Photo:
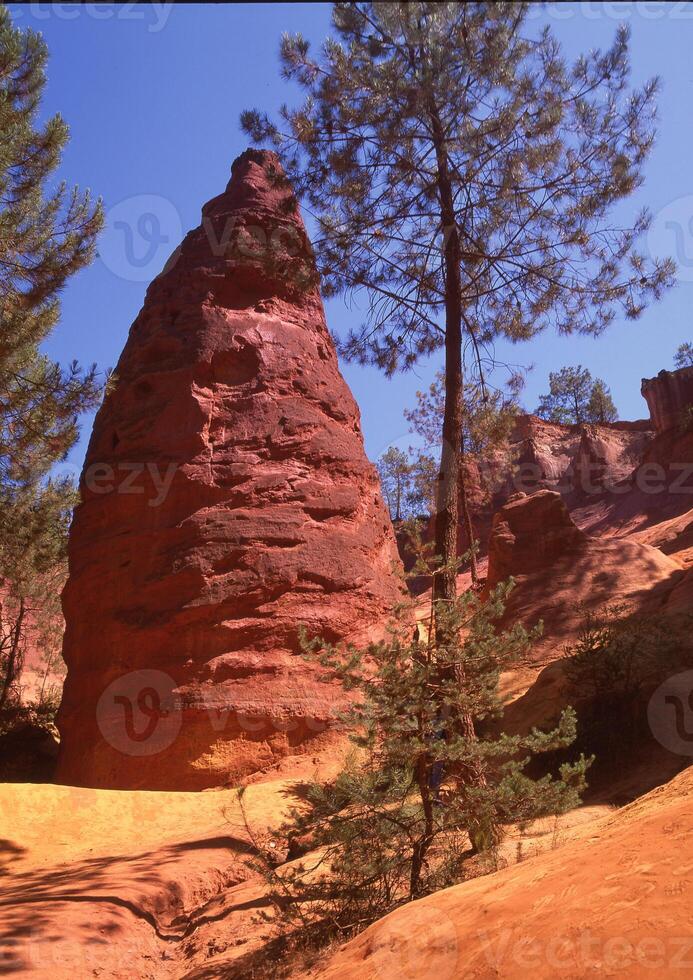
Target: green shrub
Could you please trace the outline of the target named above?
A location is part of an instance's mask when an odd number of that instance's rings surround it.
[[[564,761],[557,777],[547,774],[535,781],[524,772],[532,756],[568,747],[575,738],[575,713],[567,707],[555,729],[547,733],[534,730],[527,735],[479,734],[480,723],[503,714],[498,692],[499,672],[528,649],[540,630],[497,629],[512,582],[498,586],[486,601],[470,590],[451,603],[439,602],[432,606],[426,626],[414,626],[414,603],[402,605],[384,640],[361,650],[303,637],[304,653],[323,667],[325,679],[338,679],[354,698],[342,720],[349,728],[356,752],[332,785],[311,784],[305,792],[311,808],[294,811],[290,822],[277,832],[286,839],[301,839],[311,854],[290,868],[276,867],[267,852],[262,863],[271,886],[270,895],[285,931],[294,931],[316,945],[348,937],[397,906],[464,879],[470,872],[470,862],[491,861],[504,825],[562,812],[578,804],[589,760]]]
[[[660,615],[628,615],[625,606],[616,604],[585,614],[576,642],[565,649],[564,667],[569,686],[568,698],[578,707],[579,733],[576,744],[581,750],[596,754],[600,765],[609,765],[626,760],[632,753],[633,747],[649,733],[647,721],[647,702],[652,690],[668,676],[680,669],[686,629],[681,623]]]

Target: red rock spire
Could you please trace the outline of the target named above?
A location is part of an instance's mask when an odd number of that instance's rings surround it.
[[[364,633],[382,620],[399,596],[394,538],[373,467],[365,457],[357,407],[341,375],[316,286],[312,256],[300,215],[275,154],[249,149],[235,161],[227,189],[203,207],[203,223],[189,234],[149,290],[116,369],[117,382],[95,419],[70,540],[70,577],[64,593],[66,684],[59,720],[62,739],[58,779],[71,784],[121,788],[194,789],[224,784],[262,767],[320,734],[341,692],[316,680],[314,669],[297,656],[299,626],[335,639]]]

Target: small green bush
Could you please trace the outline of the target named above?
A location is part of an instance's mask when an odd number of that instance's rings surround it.
[[[363,650],[333,645],[320,639],[303,639],[305,655],[323,667],[326,680],[338,679],[355,697],[342,719],[350,731],[355,753],[337,779],[329,786],[313,783],[306,789],[310,809],[295,810],[289,823],[276,832],[285,839],[303,840],[310,855],[289,867],[277,867],[270,854],[261,855],[274,906],[285,932],[298,933],[317,946],[351,936],[398,905],[463,880],[482,861],[492,862],[504,825],[562,812],[576,805],[585,786],[586,758],[563,762],[556,777],[547,773],[535,781],[524,772],[532,756],[567,748],[576,739],[575,713],[567,707],[553,731],[510,736],[502,732],[480,734],[480,724],[503,714],[497,688],[501,670],[526,651],[540,631],[515,626],[505,631],[497,627],[513,582],[499,585],[485,601],[470,589],[451,603],[435,602],[426,625],[414,626],[415,603],[404,604],[391,624],[386,639]]]
[[[634,745],[648,735],[647,702],[651,691],[668,676],[680,669],[686,629],[681,623],[660,615],[628,615],[624,605],[613,604],[596,611],[586,612],[576,642],[565,649],[564,669],[569,685],[568,697],[576,705],[579,719],[579,734],[575,745],[582,751],[597,754],[598,766],[607,766],[627,760],[631,756]]]

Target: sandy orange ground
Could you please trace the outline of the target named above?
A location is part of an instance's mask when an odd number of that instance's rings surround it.
[[[31,784],[0,785],[0,973],[62,980],[86,977],[207,980],[250,977],[244,957],[263,946],[272,931],[259,925],[258,914],[268,909],[263,883],[246,865],[251,846],[235,790],[194,793],[117,792]],[[500,857],[503,869],[405,907],[370,928],[314,970],[313,980],[405,980],[458,978],[642,977],[679,976],[693,971],[693,773],[692,769],[618,812],[604,807],[584,807],[560,821],[544,820],[526,832],[509,834]],[[253,836],[262,837],[300,797],[301,781],[311,775],[327,775],[327,766],[305,757],[270,779],[247,787],[242,801]]]
[[[0,784],[0,974],[76,980],[83,977],[132,978],[179,977],[188,972],[187,957],[198,952],[185,938],[198,931],[197,912],[205,922],[204,906],[215,896],[225,895],[227,908],[220,932],[236,931],[231,894],[236,886],[242,887],[251,873],[246,863],[251,848],[246,819],[253,835],[261,837],[278,825],[289,808],[296,805],[301,784],[306,778],[327,776],[335,764],[302,757],[287,761],[273,779],[246,787],[243,797],[243,815],[236,790],[180,793],[107,791],[34,784]],[[199,953],[203,960],[210,954],[207,947]]]
[[[622,810],[572,829],[572,840],[497,873],[439,893],[398,910],[353,940],[310,976],[315,980],[407,980],[434,976],[435,980],[505,978],[509,980],[600,977],[637,978],[693,976],[693,769],[688,769],[671,781]]]

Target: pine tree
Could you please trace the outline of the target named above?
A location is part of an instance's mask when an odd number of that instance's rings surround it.
[[[73,363],[66,372],[39,352],[39,347],[57,323],[59,315],[59,293],[69,278],[91,261],[102,220],[101,205],[92,206],[88,192],[83,194],[62,184],[46,195],[44,188],[58,166],[68,135],[67,125],[56,115],[40,127],[36,121],[45,81],[47,47],[39,34],[14,28],[6,8],[0,7],[0,306],[2,318],[2,343],[0,350],[0,483],[27,483],[46,473],[54,461],[61,459],[74,442],[78,412],[95,404],[98,393],[94,369],[83,375]]]
[[[388,507],[391,520],[400,521],[408,509],[408,501],[411,490],[410,486],[412,478],[412,467],[406,453],[394,447],[390,447],[378,460],[377,465],[382,491]]]
[[[469,346],[478,360],[497,336],[522,341],[553,325],[561,333],[599,334],[619,312],[633,319],[674,280],[672,261],[651,261],[635,247],[650,220],[644,211],[628,226],[610,219],[612,205],[629,196],[642,183],[642,168],[654,140],[656,79],[635,90],[629,87],[628,28],[620,27],[610,50],[594,50],[569,65],[548,28],[533,36],[527,21],[528,3],[336,3],[332,14],[336,36],[328,38],[316,58],[302,36],[281,38],[282,74],[302,86],[307,100],[296,109],[283,107],[278,125],[256,110],[244,112],[241,123],[254,140],[274,143],[298,192],[308,201],[317,219],[316,250],[326,295],[354,290],[369,303],[365,323],[341,344],[344,356],[375,363],[389,374],[442,347],[445,352],[445,403],[436,513],[436,544],[448,570],[437,587],[442,598],[454,598],[462,419],[463,348]]]
[[[674,360],[675,368],[679,369],[687,367],[693,367],[693,345],[689,342],[685,342],[679,346],[674,356]]]
[[[408,498],[410,517],[428,522],[435,512],[435,496],[438,468],[437,462],[432,454],[423,450],[410,447],[409,454],[411,475]]]
[[[385,639],[365,650],[337,648],[322,640],[304,641],[304,648],[325,670],[325,680],[338,679],[355,697],[344,718],[358,750],[332,784],[311,783],[307,793],[310,809],[297,810],[278,836],[310,841],[311,855],[291,869],[268,873],[279,915],[315,935],[317,943],[348,936],[396,906],[464,879],[469,858],[492,851],[502,838],[504,825],[564,812],[578,803],[590,761],[582,757],[561,767],[559,776],[533,780],[524,772],[532,756],[570,746],[576,735],[574,712],[568,707],[553,731],[510,736],[491,724],[503,714],[498,692],[499,674],[532,643],[538,633],[518,626],[503,631],[497,626],[513,582],[498,586],[485,602],[469,590],[436,613],[445,619],[445,643],[441,646],[436,629],[419,626],[412,637],[412,606],[402,606]],[[455,719],[470,713],[476,726],[485,725],[487,734],[471,742],[458,728]],[[482,778],[468,779],[469,769],[480,773]]]
[[[403,520],[419,519],[432,512],[433,505],[432,490],[435,484],[435,474],[436,466],[432,456],[422,451],[410,448],[407,453],[391,446],[377,461],[376,466],[379,474],[382,492],[388,508],[391,520],[398,522]]]
[[[536,414],[550,421],[568,425],[589,422],[602,423],[616,421],[617,412],[608,388],[604,381],[600,379],[593,380],[591,372],[578,364],[576,367],[564,367],[558,372],[551,372],[549,376],[550,392],[546,395],[542,396]]]
[[[459,506],[468,541],[471,578],[475,585],[478,581],[478,572],[473,521],[469,504],[466,463],[470,458],[478,460],[499,446],[508,438],[519,409],[517,399],[524,380],[521,373],[511,375],[506,391],[490,389],[486,383],[470,381],[463,386],[459,486]],[[414,433],[424,439],[428,449],[439,449],[442,433],[442,425],[445,407],[445,378],[439,371],[427,391],[416,391],[416,408],[403,412]]]
[[[71,276],[91,262],[103,220],[101,203],[91,204],[90,195],[63,183],[47,191],[69,135],[67,126],[57,114],[42,125],[37,118],[46,78],[47,46],[39,33],[14,28],[6,7],[0,5],[0,315],[2,319],[0,357],[0,580],[4,585],[0,687],[0,695],[6,702],[15,679],[27,604],[40,587],[40,576],[63,555],[67,516],[73,501],[71,486],[65,482],[46,482],[52,466],[64,457],[76,439],[78,414],[96,405],[100,394],[95,367],[83,372],[75,362],[65,370],[42,353],[40,347],[60,319],[59,293]]]
[[[597,378],[592,388],[589,401],[587,407],[587,417],[588,421],[601,424],[615,422],[618,418],[618,412],[611,396],[610,390],[603,380]]]

